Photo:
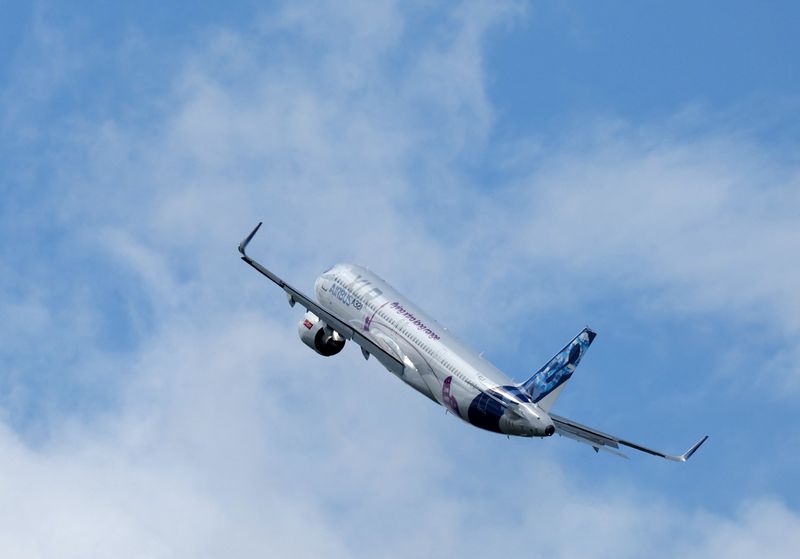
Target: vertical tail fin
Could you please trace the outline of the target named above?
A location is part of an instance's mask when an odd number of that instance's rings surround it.
[[[548,411],[552,407],[568,379],[569,380],[584,354],[595,338],[597,334],[588,327],[582,330],[574,339],[532,376],[526,381],[520,385],[543,410]]]

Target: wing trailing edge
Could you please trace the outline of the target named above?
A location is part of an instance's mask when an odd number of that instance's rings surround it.
[[[672,455],[640,445],[580,424],[571,420],[554,414],[549,414],[556,428],[556,433],[563,436],[591,446],[597,451],[604,450],[618,455],[625,456],[618,450],[621,445],[675,462],[686,462],[700,447],[708,439],[708,435],[704,436],[684,453],[679,455]]]

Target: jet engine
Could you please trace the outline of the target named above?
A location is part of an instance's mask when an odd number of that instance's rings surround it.
[[[303,343],[322,356],[331,356],[337,354],[343,349],[346,340],[337,332],[327,325],[315,315],[309,311],[298,325],[298,333]]]

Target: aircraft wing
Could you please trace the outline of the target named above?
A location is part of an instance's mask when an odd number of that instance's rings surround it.
[[[251,258],[246,253],[246,248],[262,224],[261,221],[239,245],[238,249],[244,261],[283,289],[288,296],[290,305],[294,306],[295,303],[299,303],[317,316],[342,336],[353,341],[359,345],[365,353],[365,358],[369,354],[373,355],[390,370],[397,374],[402,374],[404,370],[404,364],[394,356],[389,353],[364,336],[364,335],[330,312],[323,308],[310,298],[285,282],[278,276]]]
[[[622,445],[659,457],[678,462],[686,462],[706,440],[708,436],[703,437],[682,455],[671,455],[647,448],[638,444],[624,440],[618,437],[604,433],[592,428],[585,426],[566,418],[553,414],[549,414],[554,423],[558,434],[592,446],[596,451],[603,450],[625,457],[627,457],[617,450]]]

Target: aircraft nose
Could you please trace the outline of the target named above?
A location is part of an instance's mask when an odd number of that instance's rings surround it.
[[[551,424],[547,426],[545,430],[545,436],[551,436],[555,433],[555,429],[554,425]]]

